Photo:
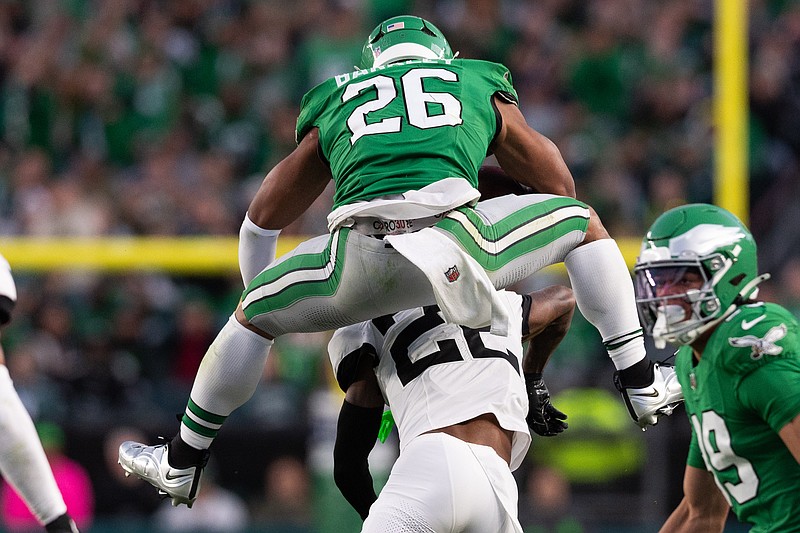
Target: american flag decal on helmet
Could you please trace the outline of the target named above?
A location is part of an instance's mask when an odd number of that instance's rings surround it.
[[[447,277],[448,282],[452,283],[459,279],[460,275],[459,271],[458,270],[457,265],[455,265],[451,267],[445,272],[446,279]]]

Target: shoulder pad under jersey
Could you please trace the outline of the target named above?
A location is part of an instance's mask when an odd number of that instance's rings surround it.
[[[776,304],[760,302],[756,304],[742,306],[730,317],[720,324],[719,329],[714,335],[706,350],[717,349],[720,365],[735,373],[748,373],[776,358],[798,358],[798,323],[794,316],[786,309]]]
[[[328,353],[336,379],[342,391],[346,392],[350,385],[356,380],[358,367],[361,357],[369,357],[373,359],[373,365],[377,364],[382,338],[375,331],[370,321],[368,321],[337,329],[328,344]]]

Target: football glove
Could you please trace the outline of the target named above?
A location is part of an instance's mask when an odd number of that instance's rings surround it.
[[[526,421],[530,429],[540,436],[555,436],[567,429],[568,425],[566,421],[567,415],[555,408],[551,403],[550,394],[541,374],[525,374],[526,387],[529,399],[529,412]]]

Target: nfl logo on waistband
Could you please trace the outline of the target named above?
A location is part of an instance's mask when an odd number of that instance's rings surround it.
[[[460,276],[460,274],[458,270],[457,265],[455,265],[451,267],[445,272],[445,275],[449,283],[455,282]]]

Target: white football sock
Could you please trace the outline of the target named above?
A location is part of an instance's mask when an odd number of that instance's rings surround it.
[[[273,341],[263,337],[246,328],[236,320],[235,316],[231,316],[209,348],[202,361],[195,379],[188,404],[181,422],[180,435],[184,442],[197,449],[207,449],[217,434],[227,416],[250,399],[258,386]]]
[[[614,239],[602,239],[578,247],[571,251],[564,260],[579,309],[586,319],[597,328],[601,335],[605,346],[617,370],[621,370],[629,367],[646,357],[643,335],[636,308],[635,295],[630,273],[623,257]]]
[[[5,365],[0,365],[0,473],[13,487],[26,503],[32,514],[44,525],[66,512],[66,506],[54,478],[50,466],[31,418],[18,396]]]

